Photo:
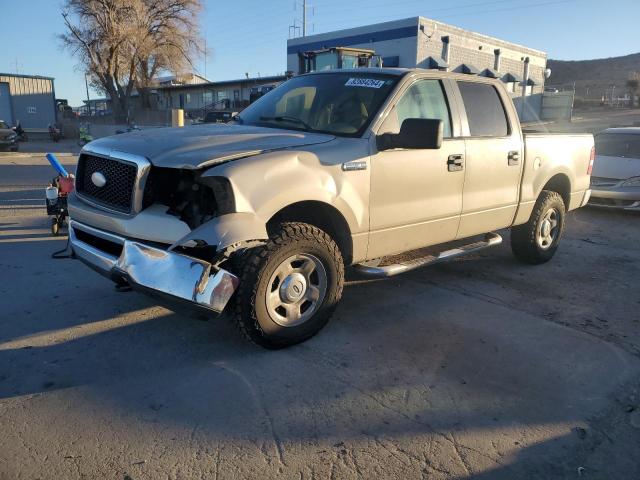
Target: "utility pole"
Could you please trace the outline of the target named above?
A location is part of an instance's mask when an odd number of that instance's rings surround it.
[[[295,17],[292,25],[289,26],[289,38],[296,38],[296,33],[301,30],[302,37],[305,37],[307,32],[307,10],[311,8],[311,16],[315,15],[315,7],[308,4],[307,0],[303,0],[299,4],[297,0],[294,3],[294,11],[297,11],[298,7],[302,7],[302,15],[301,22],[299,17]],[[296,25],[300,21],[301,26]]]
[[[306,35],[306,26],[307,22],[306,18],[307,8],[307,0],[303,0],[302,9],[303,7],[302,18],[302,36],[305,37]]]

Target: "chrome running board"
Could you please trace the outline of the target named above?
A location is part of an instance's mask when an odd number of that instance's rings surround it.
[[[435,255],[429,255],[399,263],[376,267],[359,264],[355,265],[355,270],[359,273],[366,276],[380,278],[390,277],[429,265],[431,265],[473,253],[502,243],[502,236],[496,233],[487,233],[483,241],[480,241],[441,252]]]

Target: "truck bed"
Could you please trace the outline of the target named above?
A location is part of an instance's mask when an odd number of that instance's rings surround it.
[[[589,167],[591,150],[593,146],[593,136],[589,134],[567,133],[544,133],[531,132],[523,134],[525,158],[520,198],[521,200],[516,223],[523,223],[530,214],[538,194],[548,181],[567,182],[568,191],[564,198],[567,210],[571,210],[580,207],[586,192],[589,188],[590,182]],[[552,170],[556,172],[552,178],[550,174]]]

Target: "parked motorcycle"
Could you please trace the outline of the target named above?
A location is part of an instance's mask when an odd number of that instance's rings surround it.
[[[18,122],[16,126],[13,129],[17,136],[17,140],[19,141],[26,142],[28,141],[28,137],[26,132],[25,131],[22,127],[20,122]]]
[[[48,128],[50,138],[52,141],[57,143],[62,137],[62,134],[60,129],[54,125],[49,125]]]

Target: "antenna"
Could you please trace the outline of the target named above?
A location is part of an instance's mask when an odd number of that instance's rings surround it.
[[[20,73],[19,70],[22,66],[23,68],[23,64],[18,62],[18,58],[16,57],[14,61],[14,62],[10,63],[15,67],[15,73],[18,74]]]
[[[297,19],[294,19],[293,23],[294,24],[289,26],[289,38],[295,38],[299,37],[301,27],[297,25]]]

